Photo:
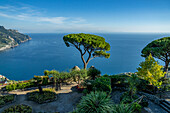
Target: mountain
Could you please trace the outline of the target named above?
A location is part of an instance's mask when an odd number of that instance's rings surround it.
[[[17,46],[21,43],[25,42],[29,40],[31,40],[31,38],[27,35],[23,35],[25,34],[20,33],[16,30],[8,29],[6,29],[2,26],[0,26],[0,51],[10,48],[16,47]]]

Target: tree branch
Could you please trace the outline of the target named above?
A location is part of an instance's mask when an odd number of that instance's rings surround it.
[[[90,60],[91,56],[91,54],[93,50],[91,49],[89,52],[88,50],[86,51],[90,54],[89,55],[87,59],[86,62],[87,64]]]
[[[97,57],[99,56],[93,56],[92,59],[91,57],[89,61]]]

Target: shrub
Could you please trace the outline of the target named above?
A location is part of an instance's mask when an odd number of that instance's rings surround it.
[[[110,75],[111,81],[111,86],[113,87],[117,86],[115,87],[128,87],[129,85],[127,79],[130,77],[126,75],[112,75],[111,77]]]
[[[141,110],[142,106],[136,102],[132,104],[132,109],[136,112],[141,112]]]
[[[0,106],[4,105],[5,104],[4,100],[0,99]]]
[[[9,91],[10,91],[18,89],[22,89],[31,87],[35,86],[34,83],[33,83],[30,81],[26,82],[21,82],[12,84],[5,86],[6,90]]]
[[[140,63],[139,65],[141,66],[137,68],[138,72],[137,73],[140,78],[145,80],[149,81],[150,84],[158,87],[158,88],[162,85],[162,81],[159,81],[163,76],[164,78],[165,72],[162,71],[162,67],[164,66],[159,65],[159,62],[158,64],[154,58],[153,58],[151,54],[145,59],[145,61]]]
[[[111,92],[112,91],[110,78],[106,77],[99,77],[101,78],[97,78],[92,84],[92,88],[94,88],[91,90],[96,91],[103,91],[108,93],[106,94],[110,94]]]
[[[133,102],[135,100],[139,98],[137,95],[133,95],[132,97],[129,93],[130,92],[126,92],[122,94],[120,98],[120,101],[124,104],[129,104]],[[145,96],[139,104],[143,107],[147,107],[148,106],[148,102],[146,98]]]
[[[114,113],[132,113],[133,111],[132,107],[128,104],[124,104],[122,103],[120,104],[114,105],[113,112]]]
[[[29,106],[22,104],[20,105],[15,105],[8,108],[3,111],[2,113],[32,113],[32,108]]]
[[[140,103],[141,106],[143,107],[147,107],[149,103],[148,102],[147,98],[145,96]]]
[[[161,79],[162,83],[162,91],[170,91],[170,78],[166,78],[164,77]]]
[[[14,99],[14,95],[3,95],[5,96],[0,96],[0,106],[4,105],[5,103],[12,102]]]
[[[145,80],[141,79],[140,80],[138,86],[137,84],[137,89],[142,91],[146,90],[147,85],[149,85],[149,82]]]
[[[49,83],[49,77],[47,76],[43,76],[43,80],[42,85],[48,85]]]
[[[32,92],[27,94],[28,100],[31,100],[36,102],[40,104],[53,101],[56,100],[56,93],[50,90],[48,91],[49,90],[44,90],[43,93],[37,92],[39,91]]]
[[[88,77],[89,75],[93,80],[101,74],[100,70],[99,70],[95,68],[89,68],[88,72],[87,73]]]
[[[80,82],[80,80],[82,80],[86,78],[87,76],[87,70],[83,69],[79,70],[72,70],[69,75],[71,76],[69,77],[72,77],[74,81],[78,81],[78,85]]]
[[[73,112],[80,113],[112,113],[113,111],[113,106],[112,102],[110,98],[110,96],[109,96],[104,92],[90,92],[92,93],[85,95],[87,96],[83,96],[80,102],[77,106],[77,109]]]

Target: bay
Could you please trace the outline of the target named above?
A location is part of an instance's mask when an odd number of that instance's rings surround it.
[[[83,64],[80,57],[79,51],[72,47],[66,47],[66,46],[63,40],[63,36],[69,33],[30,33],[28,34],[32,39],[31,41],[20,44],[18,47],[0,52],[0,74],[4,75],[8,78],[14,80],[27,80],[33,78],[34,75],[43,75],[43,70],[50,70],[55,69],[59,71],[67,71],[76,65],[83,69]],[[93,65],[103,73],[101,74],[116,74],[126,72],[136,72],[136,69],[141,61],[144,61],[144,59],[141,55],[141,51],[147,44],[156,39],[161,38],[165,36],[170,36],[170,34],[160,33],[106,33],[100,34],[94,33],[97,35],[99,35],[105,38],[107,42],[111,45],[111,49],[109,53],[111,54],[110,59],[100,58],[95,58],[89,62],[88,67]],[[162,66],[165,63],[157,59]]]

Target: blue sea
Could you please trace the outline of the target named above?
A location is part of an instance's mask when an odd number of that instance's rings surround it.
[[[83,64],[80,57],[79,51],[72,47],[66,47],[62,37],[69,33],[62,33],[64,34],[59,33],[57,34],[51,33],[45,34],[47,33],[33,33],[28,35],[33,39],[31,41],[20,44],[18,47],[0,52],[0,73],[10,79],[15,80],[24,80],[31,79],[35,75],[43,75],[43,70],[50,70],[55,69],[59,71],[68,71],[76,65],[83,69]],[[136,69],[141,61],[144,61],[144,59],[141,55],[141,51],[147,44],[156,39],[166,36],[170,36],[170,34],[156,33],[149,34],[149,33],[145,34],[141,33],[115,33],[109,34],[105,33],[101,34],[94,33],[97,35],[104,37],[109,44],[110,42],[111,48],[110,53],[111,55],[109,59],[101,58],[95,58],[89,62],[88,67],[93,65],[103,73],[101,74],[107,74],[111,75],[126,72],[136,72]],[[161,61],[158,62],[162,65],[165,64]]]

